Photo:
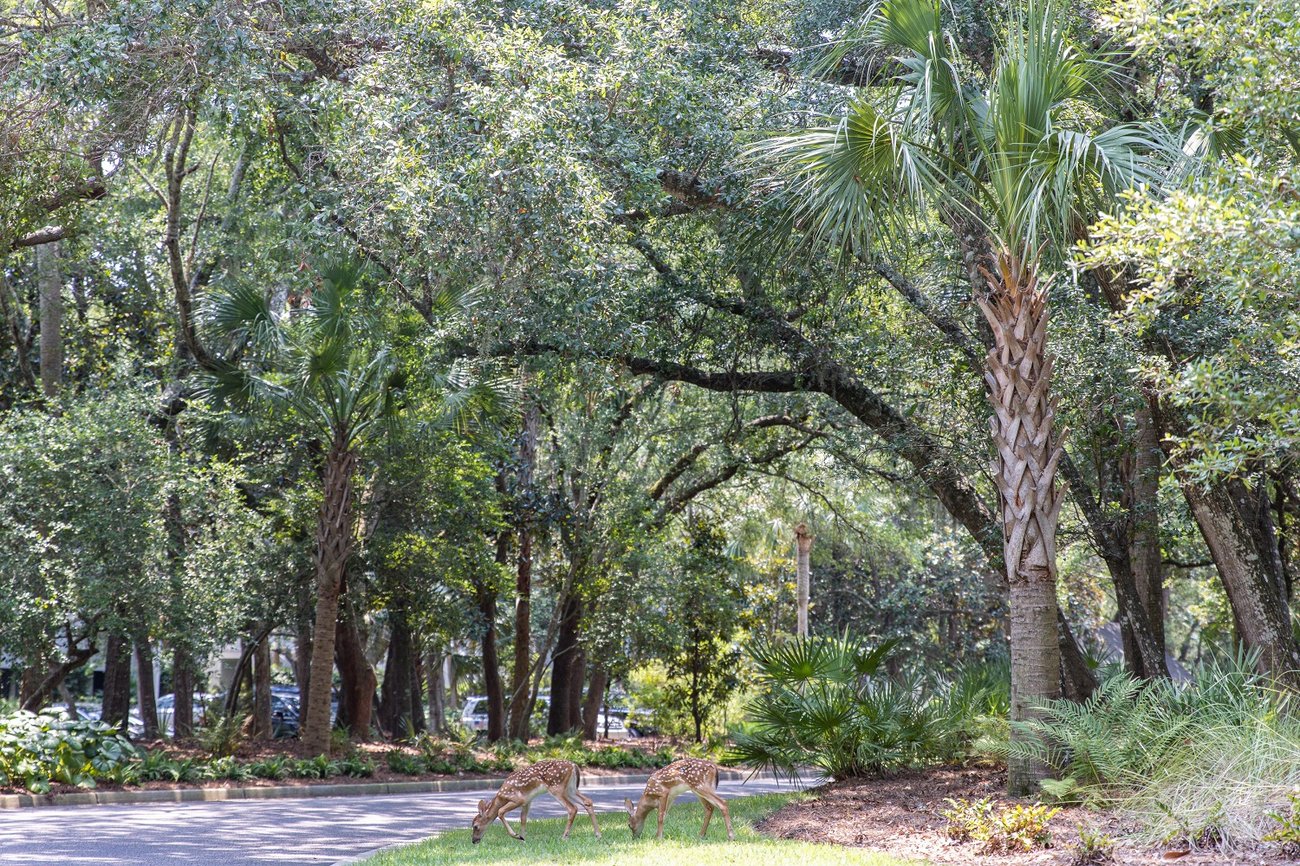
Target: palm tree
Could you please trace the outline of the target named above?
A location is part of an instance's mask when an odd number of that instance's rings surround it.
[[[313,550],[316,594],[311,659],[303,718],[303,741],[310,754],[326,752],[329,745],[332,678],[340,600],[355,535],[353,482],[360,452],[383,431],[385,425],[397,421],[403,407],[396,397],[411,390],[384,338],[379,317],[365,303],[366,268],[354,260],[323,265],[311,290],[282,314],[274,313],[265,293],[252,285],[236,285],[212,294],[205,312],[205,325],[229,346],[225,356],[240,359],[211,375],[207,392],[212,401],[241,413],[263,413],[292,418],[305,426],[323,453],[320,470],[321,494]],[[503,390],[499,383],[476,380],[460,368],[425,379],[430,398],[424,402],[432,427],[460,426],[498,410]],[[438,298],[439,312],[465,304],[466,296],[448,292]],[[368,727],[370,695],[355,703],[364,720],[352,719],[354,731]]]
[[[906,216],[941,216],[966,250],[976,302],[993,333],[984,376],[994,413],[991,424],[1006,573],[1010,589],[1013,719],[1025,719],[1060,690],[1056,618],[1056,528],[1063,492],[1055,482],[1060,453],[1047,342],[1049,270],[1098,211],[1125,189],[1158,178],[1153,154],[1167,151],[1159,129],[1126,123],[1094,132],[1077,119],[1098,115],[1083,108],[1118,84],[1119,68],[1103,58],[1087,56],[1070,43],[1061,17],[1049,6],[1033,2],[1013,14],[985,84],[943,30],[937,0],[883,0],[843,45],[861,44],[894,57],[902,70],[891,85],[852,100],[843,116],[826,125],[762,142],[757,153],[778,166],[776,191],[784,216],[783,231],[800,232],[807,243],[826,243],[864,255],[876,237],[901,230]],[[1013,791],[1025,791],[1047,772],[1040,762],[1013,760],[1008,779]]]

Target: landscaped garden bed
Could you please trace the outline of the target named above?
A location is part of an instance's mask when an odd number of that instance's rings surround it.
[[[550,757],[576,761],[590,775],[647,771],[666,765],[692,749],[668,739],[647,739],[635,745],[588,744],[576,737],[557,737],[485,747],[472,740],[419,736],[406,742],[349,743],[342,739],[330,755],[309,755],[297,740],[204,742],[199,740],[134,744],[99,722],[73,722],[57,717],[18,714],[0,721],[0,793],[63,793],[88,789],[165,789],[169,788],[292,785],[356,782],[400,782],[501,777],[519,766]]]
[[[1182,840],[1159,845],[1135,841],[1136,825],[1118,812],[1073,806],[1052,806],[1055,812],[1046,823],[1050,847],[1034,847],[1027,851],[988,853],[982,840],[957,840],[950,835],[951,822],[943,813],[952,811],[953,802],[979,803],[988,799],[995,815],[1031,802],[1006,797],[1006,770],[981,768],[940,768],[903,771],[888,777],[838,782],[810,791],[757,822],[756,830],[780,838],[878,851],[903,860],[924,861],[941,866],[1016,866],[1020,864],[1057,864],[1061,866],[1087,866],[1091,864],[1145,864],[1169,862],[1199,866],[1231,866],[1290,862],[1276,843],[1223,851],[1206,840],[1198,851]]]

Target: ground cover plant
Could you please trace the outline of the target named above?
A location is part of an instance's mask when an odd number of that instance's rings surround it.
[[[785,866],[794,862],[810,866],[904,866],[906,861],[866,851],[778,840],[761,835],[752,828],[754,823],[789,800],[789,795],[766,795],[729,800],[737,839],[729,843],[721,826],[713,826],[707,839],[697,837],[703,814],[698,802],[674,806],[662,840],[632,839],[624,813],[597,813],[603,838],[596,840],[578,824],[569,840],[560,840],[564,820],[529,821],[525,844],[510,838],[496,826],[478,845],[471,845],[469,829],[450,832],[418,844],[383,852],[367,862],[376,866],[448,866],[479,863],[500,866],[523,866],[535,863],[595,863],[634,866],[698,866],[705,863],[723,866]]]

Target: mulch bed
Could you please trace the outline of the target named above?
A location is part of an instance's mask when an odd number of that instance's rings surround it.
[[[1131,864],[1177,863],[1181,866],[1236,866],[1293,863],[1274,851],[1189,851],[1181,847],[1151,848],[1123,841],[1133,830],[1113,815],[1077,807],[1065,807],[1050,823],[1054,847],[1025,853],[983,854],[979,843],[954,841],[945,834],[947,823],[941,814],[949,798],[975,800],[991,797],[1000,808],[1020,802],[1006,796],[1006,771],[976,768],[945,768],[901,773],[885,778],[833,783],[811,791],[815,799],[791,803],[759,823],[758,830],[777,837],[865,848],[904,858],[954,866],[1024,866],[1028,864],[1077,865],[1080,825],[1116,840],[1112,858],[1101,862],[1123,866]]]

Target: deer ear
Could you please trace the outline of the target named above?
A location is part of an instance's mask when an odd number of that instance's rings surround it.
[[[626,811],[630,814],[634,814],[634,806],[630,799],[624,798],[625,807]]]
[[[478,804],[478,810],[479,814],[483,814],[488,810],[489,804],[486,799],[481,799]]]

